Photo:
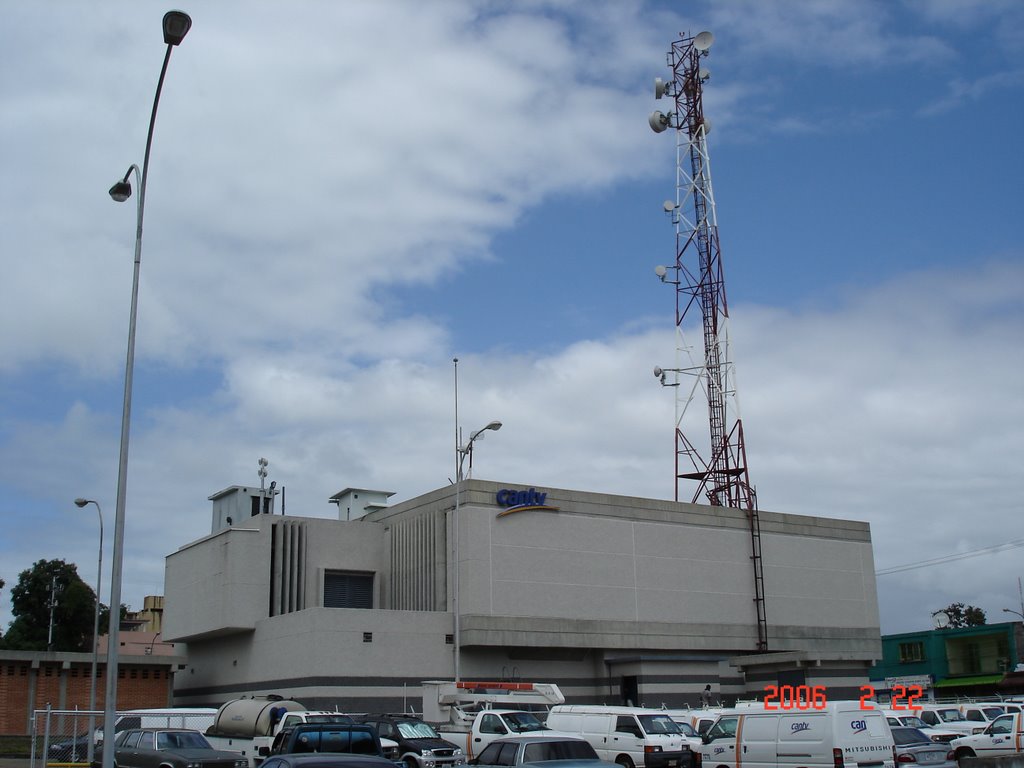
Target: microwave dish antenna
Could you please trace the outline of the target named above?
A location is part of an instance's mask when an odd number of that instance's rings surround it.
[[[694,49],[699,52],[704,53],[708,51],[714,42],[714,35],[709,31],[703,31],[694,38],[693,45]]]

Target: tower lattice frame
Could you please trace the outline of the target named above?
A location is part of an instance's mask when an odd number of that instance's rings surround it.
[[[728,329],[729,316],[707,142],[708,124],[703,111],[703,85],[709,74],[700,66],[710,44],[710,33],[695,36],[684,35],[674,42],[666,58],[673,75],[668,83],[656,82],[656,97],[669,96],[674,99],[674,111],[667,116],[657,112],[651,118],[651,126],[659,131],[672,126],[676,137],[676,199],[665,204],[675,226],[675,264],[658,272],[663,281],[675,285],[676,368],[669,369],[675,380],[666,382],[666,370],[656,369],[663,385],[675,388],[675,499],[679,502],[682,483],[697,482],[691,501],[696,504],[704,496],[711,505],[746,510],[750,524],[759,651],[768,650],[760,535],[756,495],[750,480],[742,423],[740,418]],[[684,431],[683,420],[688,408],[702,393],[706,402],[711,446],[705,458]],[[699,312],[701,321],[703,358],[698,358],[684,335],[684,326]],[[736,419],[730,416],[729,402],[735,403]]]

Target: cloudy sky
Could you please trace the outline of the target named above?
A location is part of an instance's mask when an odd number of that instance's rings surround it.
[[[979,606],[997,621],[1022,608],[1017,579],[1024,577],[1024,353],[1024,5],[1017,0],[808,0],[804,2],[607,0],[258,2],[223,1],[190,7],[193,29],[172,55],[156,126],[146,199],[122,597],[133,608],[163,589],[163,557],[210,530],[210,494],[233,484],[257,484],[257,459],[264,455],[293,515],[332,516],[327,497],[348,486],[387,489],[397,502],[446,484],[454,473],[454,357],[458,357],[459,414],[465,432],[499,418],[505,426],[476,447],[477,478],[666,499],[674,497],[674,396],[650,372],[674,361],[674,295],[652,269],[674,260],[674,231],[661,206],[675,192],[673,134],[650,131],[654,77],[667,77],[666,52],[682,32],[714,31],[705,101],[736,366],[751,475],[762,509],[869,521],[878,571],[940,558],[949,562],[878,576],[883,633],[928,628],[932,611],[956,601]],[[110,564],[136,207],[110,201],[107,188],[142,158],[163,45],[161,3],[0,0],[0,147],[0,250],[3,260],[0,347],[0,579],[0,626],[10,621],[10,588],[36,559],[63,558],[94,584],[98,528],[95,507],[75,508],[74,497],[94,498],[102,505]],[[688,426],[699,445],[708,441],[700,420]]]

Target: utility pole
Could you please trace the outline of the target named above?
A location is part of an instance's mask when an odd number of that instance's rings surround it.
[[[57,573],[51,574],[51,582],[48,590],[50,595],[49,600],[49,607],[50,611],[49,618],[47,651],[53,651],[54,647],[53,636],[55,620],[55,610],[58,604],[57,597],[58,592],[57,581]]]

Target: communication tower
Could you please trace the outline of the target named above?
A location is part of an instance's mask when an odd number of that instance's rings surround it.
[[[728,330],[728,312],[707,141],[710,125],[703,111],[703,85],[711,75],[701,64],[714,41],[711,32],[702,32],[694,36],[683,35],[673,43],[666,60],[673,73],[670,80],[655,79],[655,99],[672,98],[675,106],[670,112],[653,111],[648,123],[657,134],[673,128],[676,138],[676,198],[663,204],[675,227],[675,262],[670,266],[657,266],[654,272],[664,283],[675,286],[676,366],[653,369],[661,384],[675,389],[675,500],[680,501],[680,483],[697,481],[692,500],[696,504],[703,495],[711,505],[745,510],[750,522],[759,651],[767,648],[760,535],[755,491],[750,483],[742,424],[738,414],[734,364],[731,357]],[[692,401],[702,399],[706,402],[710,433],[710,448],[705,457],[683,431],[683,419]],[[685,324],[700,314],[703,356],[699,358],[684,336]],[[735,404],[736,418],[730,417],[729,403]]]

